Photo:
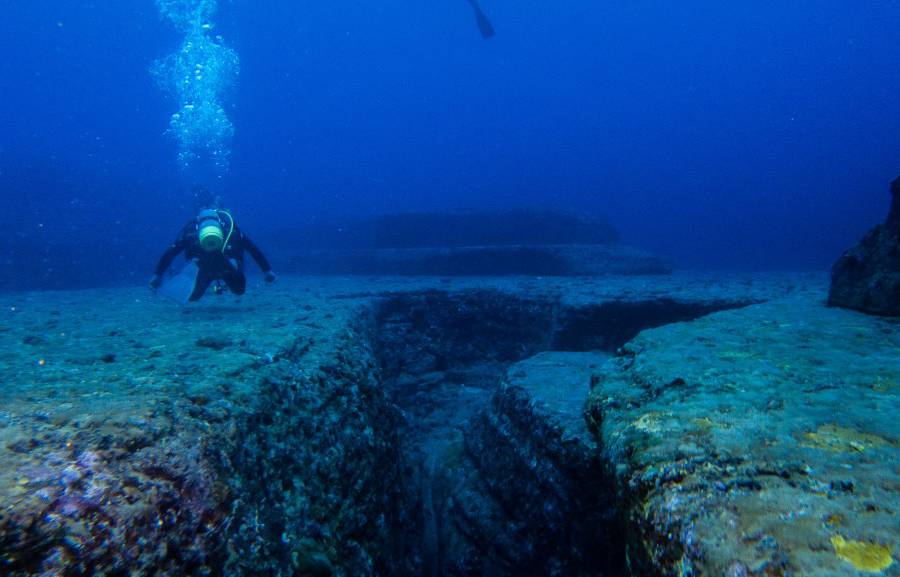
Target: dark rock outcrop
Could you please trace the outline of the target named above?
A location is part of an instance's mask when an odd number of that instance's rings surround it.
[[[886,221],[872,230],[855,246],[843,254],[835,264],[832,270],[832,282],[829,297],[829,305],[854,309],[871,314],[890,316],[900,316],[900,177],[891,184],[892,204],[890,212]]]

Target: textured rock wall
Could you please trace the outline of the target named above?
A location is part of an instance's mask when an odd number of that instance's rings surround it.
[[[301,289],[270,300],[220,305],[215,301],[188,308],[145,302],[145,294],[114,291],[27,295],[5,306],[0,341],[0,378],[5,383],[0,414],[0,576],[199,575],[384,575],[390,511],[397,472],[397,413],[382,392],[371,347],[370,303],[324,299]]]
[[[223,527],[228,515],[224,486],[217,484],[216,449],[201,437],[201,421],[184,414],[177,429],[172,425],[181,408],[169,405],[154,411],[153,420],[128,427],[109,426],[105,432],[91,423],[73,424],[74,432],[56,431],[52,423],[38,422],[29,426],[32,437],[27,446],[12,448],[27,454],[15,469],[20,490],[29,492],[6,499],[0,517],[0,574],[15,576],[38,575],[150,575],[219,574],[225,556]]]
[[[867,574],[898,575],[892,555],[900,542],[897,521],[898,454],[897,387],[900,369],[896,353],[900,338],[895,321],[824,307],[818,291],[643,332],[623,347],[614,360],[596,371],[589,406],[590,421],[606,460],[613,469],[632,574],[659,577],[714,575],[761,577],[796,575],[822,576]]]
[[[477,500],[481,503],[477,518],[495,515],[497,527],[502,525],[504,517],[482,490],[463,497],[459,492],[462,478],[477,474],[465,453],[461,431],[488,403],[506,365],[548,347],[552,324],[553,302],[517,298],[494,291],[471,291],[459,294],[434,291],[396,296],[385,301],[380,308],[376,349],[383,372],[385,389],[406,417],[401,429],[402,481],[395,506],[392,548],[394,575],[450,576],[486,575],[491,556],[470,551],[490,546],[493,538],[490,532],[477,535],[460,531],[454,503],[465,497],[470,507]]]
[[[378,355],[388,380],[403,373],[416,375],[468,366],[475,363],[494,362],[509,363],[549,347],[553,328],[554,301],[548,300],[518,298],[495,291],[481,290],[452,294],[436,291],[398,296],[385,301],[379,309]],[[396,390],[396,383],[390,381],[388,387]]]
[[[255,413],[239,425],[237,446],[232,461],[232,486],[240,500],[235,502],[236,515],[231,529],[229,575],[330,575],[359,577],[386,573],[390,523],[388,516],[398,483],[398,414],[381,389],[371,348],[371,324],[363,320],[351,327],[337,345],[333,356],[318,359],[306,353],[311,344],[300,341],[264,376]]]
[[[463,533],[487,536],[491,547],[484,550],[472,547],[462,553],[467,557],[484,557],[504,575],[544,576],[599,575],[620,574],[623,562],[610,476],[595,446],[562,423],[559,413],[547,407],[534,392],[516,383],[516,376],[508,376],[499,387],[489,409],[473,420],[465,435],[466,453],[477,473],[477,479],[471,476],[459,476],[452,510],[455,523]],[[490,499],[490,515],[483,515],[483,498],[474,497],[485,492]],[[590,380],[586,374],[579,390],[583,396]],[[550,389],[557,385],[552,374],[546,374]],[[580,421],[581,413],[579,409],[575,414]]]

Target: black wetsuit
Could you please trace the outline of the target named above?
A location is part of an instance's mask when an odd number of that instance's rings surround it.
[[[243,271],[245,250],[251,255],[264,273],[272,271],[269,262],[257,246],[235,225],[227,246],[224,251],[219,250],[211,252],[203,251],[199,244],[198,223],[195,219],[185,225],[175,242],[163,253],[154,272],[160,279],[176,256],[183,250],[187,260],[196,260],[199,270],[194,288],[189,298],[190,301],[197,301],[203,295],[211,283],[216,280],[224,281],[232,293],[239,295],[245,294],[246,278]]]

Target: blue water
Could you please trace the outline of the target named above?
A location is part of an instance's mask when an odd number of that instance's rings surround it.
[[[900,4],[894,1],[636,1],[570,0],[566,2],[481,0],[498,34],[482,40],[466,0],[380,1],[223,0],[210,20],[218,43],[240,56],[240,76],[221,96],[221,106],[235,130],[228,162],[215,181],[243,226],[264,247],[271,247],[280,232],[307,221],[410,211],[547,208],[610,219],[626,242],[657,253],[686,268],[823,269],[887,212],[889,181],[900,172],[900,42]],[[36,288],[147,281],[157,256],[192,213],[189,178],[180,167],[177,138],[165,133],[180,102],[160,87],[150,72],[154,63],[179,50],[185,35],[163,17],[153,1],[0,0],[0,239],[3,256]]]

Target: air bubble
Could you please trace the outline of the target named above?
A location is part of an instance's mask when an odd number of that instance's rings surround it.
[[[179,51],[155,63],[151,71],[161,87],[175,97],[181,111],[170,116],[168,132],[177,140],[179,165],[185,170],[204,164],[212,164],[220,176],[227,172],[234,129],[224,110],[222,102],[234,85],[239,72],[239,60],[236,52],[222,44],[221,35],[211,39],[207,32],[214,27],[208,19],[216,12],[216,0],[156,0],[161,14],[186,35]]]

